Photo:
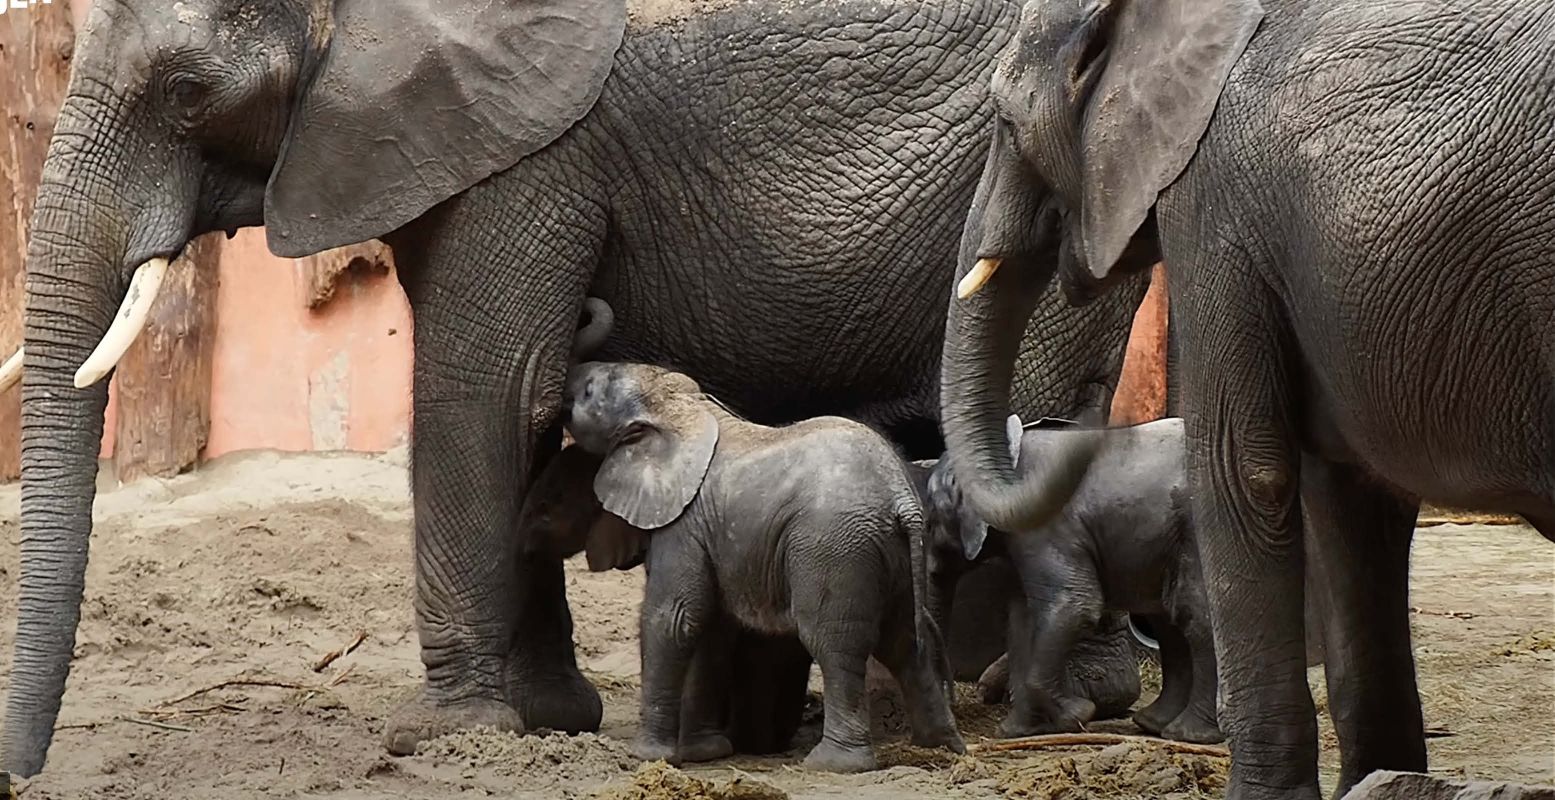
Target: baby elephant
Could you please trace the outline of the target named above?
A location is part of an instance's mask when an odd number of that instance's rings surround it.
[[[690,377],[649,365],[591,363],[576,367],[569,380],[570,432],[579,446],[604,457],[593,485],[604,509],[648,533],[646,594],[641,615],[642,681],[641,729],[634,753],[645,759],[673,759],[699,745],[680,737],[682,687],[700,638],[726,615],[745,627],[771,634],[797,634],[820,668],[824,684],[823,737],[805,759],[806,767],[851,773],[875,768],[865,688],[866,660],[873,654],[902,686],[915,744],[965,750],[951,714],[931,622],[921,611],[922,549],[910,554],[910,543],[921,543],[922,513],[903,464],[888,442],[864,425],[839,418],[817,418],[777,429],[742,420],[705,395]]]
[[[1011,636],[1011,708],[998,733],[1005,737],[1078,730],[1096,714],[1094,703],[1067,690],[1065,666],[1077,641],[1110,610],[1144,617],[1158,636],[1162,666],[1162,692],[1154,702],[1134,715],[1135,722],[1150,733],[1186,742],[1213,743],[1223,739],[1216,720],[1217,678],[1209,612],[1188,505],[1183,421],[1173,418],[1109,431],[1107,441],[1065,510],[1043,528],[1002,537],[1005,548],[1017,565],[1028,602],[1029,636]],[[947,534],[961,540],[961,553],[974,557],[988,534],[987,526],[966,514],[948,462],[942,459],[929,475],[926,499],[930,553],[945,558]],[[1010,423],[1012,455],[1048,458],[1080,441],[1073,430],[1024,427],[1013,416]]]

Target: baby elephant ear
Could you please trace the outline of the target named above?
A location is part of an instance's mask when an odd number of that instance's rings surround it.
[[[1018,467],[1024,427],[1022,422],[1017,414],[1010,414],[1006,421],[1006,428],[1007,440],[1013,465]]]
[[[690,402],[676,404],[653,420],[640,435],[613,448],[606,457],[594,481],[595,492],[604,508],[637,528],[651,530],[665,526],[677,519],[698,493],[712,460],[719,434],[717,421],[709,412]]]
[[[964,557],[967,561],[972,561],[977,559],[987,539],[989,530],[987,523],[969,509],[961,525],[962,546]]]

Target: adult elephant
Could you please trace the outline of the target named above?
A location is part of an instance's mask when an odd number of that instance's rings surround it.
[[[1408,552],[1420,499],[1520,513],[1547,537],[1555,537],[1555,276],[1555,87],[1548,56],[1555,44],[1555,15],[1548,4],[1500,0],[1353,3],[1346,0],[1091,0],[1027,3],[1015,40],[992,84],[999,117],[961,258],[962,293],[982,292],[950,307],[944,363],[944,429],[968,496],[991,520],[1020,528],[1051,513],[1083,470],[1086,456],[1016,474],[1004,447],[1003,425],[1012,354],[1028,313],[1055,273],[1081,297],[1163,255],[1169,268],[1180,406],[1187,423],[1191,482],[1221,669],[1221,721],[1234,752],[1228,794],[1233,800],[1317,799],[1317,730],[1303,659],[1303,581],[1317,567],[1330,707],[1342,748],[1341,794],[1375,769],[1425,770],[1426,751],[1411,648],[1407,591]]]
[[[938,355],[961,215],[976,186],[993,109],[984,101],[994,53],[1006,43],[1016,7],[1000,0],[646,2],[630,11],[621,0],[194,0],[153,6],[98,0],[78,41],[72,78],[45,166],[29,250],[23,398],[22,570],[16,651],[5,719],[3,767],[26,776],[41,770],[61,699],[79,616],[108,371],[134,335],[166,264],[197,233],[265,224],[272,251],[290,257],[379,236],[393,247],[415,320],[413,475],[416,621],[426,675],[422,693],[389,720],[388,740],[401,751],[427,735],[471,724],[581,730],[599,725],[600,699],[575,666],[561,564],[553,557],[520,557],[512,527],[530,480],[560,444],[558,420],[570,342],[586,292],[615,307],[617,333],[600,356],[674,364],[756,422],[777,422],[828,412],[879,424],[918,457],[938,455]],[[1050,326],[1073,335],[1041,343],[1031,375],[1055,404],[1022,413],[1069,414],[1101,402],[1115,377],[1140,284],[1126,297],[1080,314],[1053,302]]]

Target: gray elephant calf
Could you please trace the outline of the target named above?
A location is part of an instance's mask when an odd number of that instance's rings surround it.
[[[650,531],[646,560],[649,577],[641,618],[643,690],[638,757],[675,759],[701,745],[680,735],[682,695],[688,669],[703,635],[726,615],[749,628],[775,634],[796,633],[820,667],[824,684],[825,715],[822,739],[804,760],[808,768],[852,772],[875,768],[864,680],[867,657],[874,655],[902,685],[916,744],[964,750],[941,678],[938,657],[931,626],[915,597],[922,586],[922,550],[914,560],[908,545],[921,542],[922,512],[901,460],[888,442],[862,423],[827,416],[776,429],[742,420],[702,393],[698,384],[685,375],[646,365],[592,363],[576,367],[569,380],[569,428],[578,445],[604,458],[593,484],[603,508],[636,527]]]
[[[1018,566],[1027,602],[1025,625],[1029,635],[1011,636],[1011,710],[998,730],[1002,737],[1077,730],[1096,715],[1095,703],[1068,690],[1066,666],[1075,644],[1110,610],[1143,616],[1159,637],[1164,685],[1158,698],[1133,718],[1150,733],[1184,741],[1209,743],[1223,740],[1216,719],[1216,668],[1208,606],[1187,502],[1184,431],[1182,420],[1172,418],[1109,431],[1106,443],[1065,510],[1042,528],[1003,537],[1004,546]],[[939,571],[938,559],[977,557],[989,530],[963,503],[948,460],[941,460],[928,475],[925,503],[932,573]],[[1076,431],[1022,425],[1011,416],[1011,448],[1018,464],[1023,452],[1052,459],[1078,444]]]

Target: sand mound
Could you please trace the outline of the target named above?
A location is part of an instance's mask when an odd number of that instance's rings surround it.
[[[1057,761],[1006,769],[998,777],[999,787],[1006,797],[1028,800],[1115,800],[1194,800],[1198,798],[1219,797],[1225,785],[1228,762],[1223,759],[1178,754],[1141,744],[1127,743],[1108,747],[1092,755],[1065,756]]]
[[[491,729],[475,729],[438,737],[422,744],[416,753],[435,762],[475,769],[488,769],[501,776],[522,776],[529,780],[539,777],[557,783],[604,780],[632,770],[637,763],[623,743],[609,737],[590,734],[571,736],[558,733],[542,736],[527,736]]]
[[[592,796],[601,800],[789,800],[787,793],[771,785],[741,776],[729,781],[710,781],[699,779],[661,761],[645,764],[638,768],[627,785],[606,788]]]

